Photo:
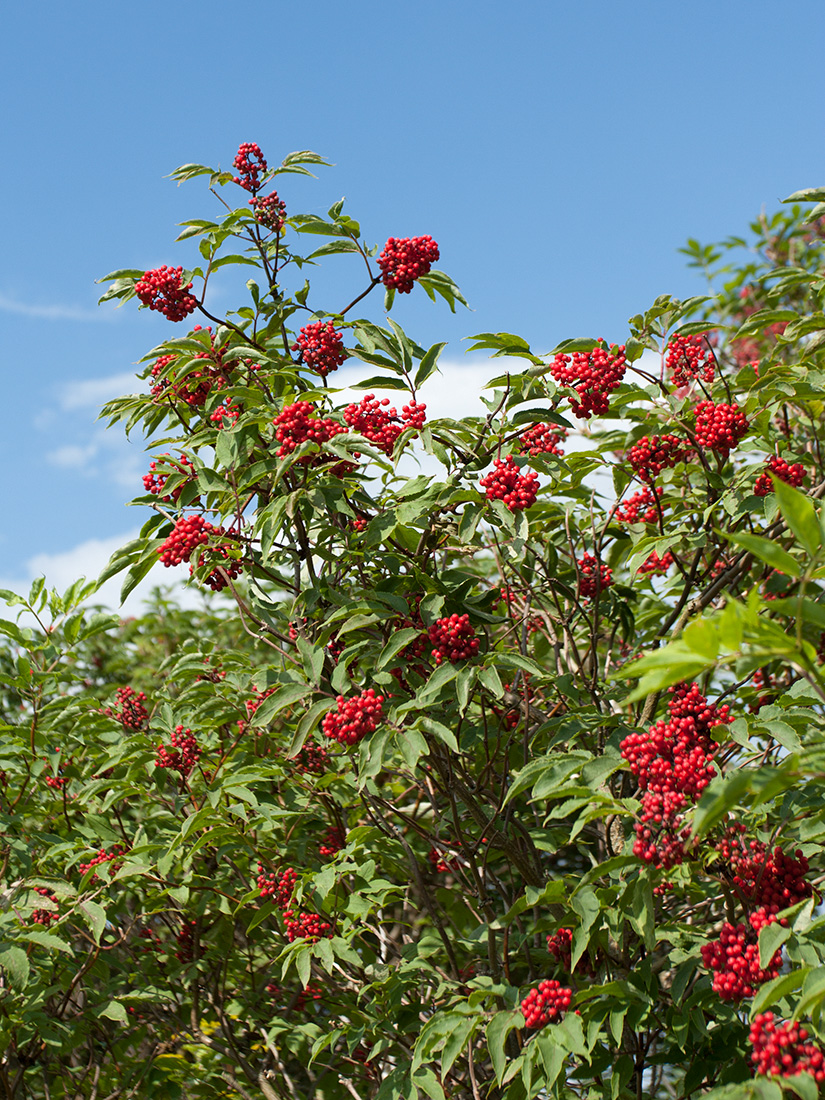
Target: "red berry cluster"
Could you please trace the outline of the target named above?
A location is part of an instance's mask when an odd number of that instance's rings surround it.
[[[181,929],[177,935],[176,940],[177,948],[175,952],[175,958],[182,963],[188,963],[193,961],[196,956],[195,934],[197,922],[195,920],[183,921]]]
[[[461,861],[452,853],[445,849],[439,849],[433,846],[428,853],[428,859],[431,864],[437,873],[457,873]],[[456,842],[456,847],[460,847],[460,842]]]
[[[197,547],[206,544],[209,540],[210,535],[218,533],[218,529],[206,521],[199,514],[178,519],[172,531],[157,551],[161,561],[166,568],[176,566],[190,559],[193,552]]]
[[[577,562],[579,595],[583,598],[590,598],[612,586],[613,582],[611,569],[592,555],[586,553]]]
[[[250,200],[256,220],[266,228],[276,233],[281,233],[286,217],[286,209],[285,202],[279,198],[277,192],[273,192],[265,197],[256,197]]]
[[[317,851],[322,858],[328,858],[337,854],[345,845],[346,841],[343,833],[338,827],[330,827],[324,835]]]
[[[146,696],[144,692],[136,693],[132,687],[128,686],[117,689],[115,707],[104,710],[105,716],[114,718],[120,722],[124,730],[138,731],[144,728],[149,718],[149,713],[145,706]]]
[[[701,954],[704,965],[714,972],[713,988],[722,1000],[737,1002],[754,995],[758,987],[777,976],[782,963],[781,949],[776,952],[764,971],[759,964],[758,933],[763,928],[777,919],[761,908],[749,915],[750,928],[743,924],[733,925],[727,922],[723,924],[719,939],[701,947]]]
[[[263,865],[258,864],[259,873],[256,880],[262,898],[271,898],[275,906],[283,910],[289,906],[298,876],[296,871],[292,868],[287,868],[279,874],[272,872],[265,874]]]
[[[78,870],[81,876],[94,867],[103,863],[110,862],[112,865],[111,869],[112,874],[122,866],[122,856],[125,850],[122,845],[115,845],[109,853],[104,849],[100,849],[96,855],[87,863],[79,863]],[[94,882],[98,877],[96,873],[92,876],[91,881]]]
[[[183,725],[178,725],[171,735],[171,746],[168,748],[162,744],[158,744],[155,762],[156,767],[160,769],[170,769],[178,771],[182,777],[186,777],[201,757],[201,752],[196,739],[189,729],[184,729]]]
[[[674,467],[677,463],[686,461],[692,452],[692,447],[672,434],[641,437],[626,453],[626,459],[641,481],[652,484],[653,480],[663,469]]]
[[[746,435],[749,428],[749,422],[736,404],[715,404],[710,401],[702,401],[696,407],[695,437],[698,444],[723,454],[727,454]]]
[[[331,419],[319,417],[314,405],[306,401],[299,401],[284,408],[273,421],[276,428],[275,437],[280,446],[277,452],[277,457],[284,457],[295,451],[301,444],[310,441],[320,445],[346,430],[339,423]],[[300,461],[304,464],[318,464],[329,460],[332,456],[321,454],[304,456]]]
[[[292,350],[300,350],[304,365],[325,377],[344,363],[348,356],[343,344],[342,334],[336,330],[332,322],[317,321],[301,328],[297,341],[292,346]]]
[[[233,177],[233,181],[250,192],[255,192],[260,188],[261,184],[259,177],[267,172],[267,163],[257,143],[241,143],[233,162],[240,175]]]
[[[812,896],[813,888],[805,877],[809,870],[809,863],[800,848],[793,855],[787,855],[778,845],[770,854],[765,844],[757,839],[746,842],[744,825],[730,825],[715,847],[731,870],[733,883],[744,897],[774,914]]]
[[[45,776],[45,781],[48,787],[58,790],[63,790],[67,785],[69,781],[63,774],[64,762],[60,761],[55,772]],[[60,753],[60,748],[55,748],[54,753]],[[51,766],[48,758],[45,757],[47,765]],[[69,758],[68,764],[72,762],[72,758]]]
[[[369,518],[363,515],[359,515],[352,519],[350,523],[351,529],[359,533],[363,532],[369,526]]]
[[[303,773],[320,775],[325,772],[329,756],[327,750],[313,741],[307,741],[295,756],[294,761],[295,769]]]
[[[795,487],[799,487],[805,479],[806,473],[804,466],[800,463],[789,464],[784,458],[777,456],[772,456],[767,462],[764,470],[757,479],[754,489],[755,496],[764,496],[773,493],[774,489],[770,474]]]
[[[521,453],[531,457],[543,454],[551,454],[563,457],[564,452],[559,445],[567,438],[569,430],[562,426],[538,423],[522,433],[519,439],[519,449]]]
[[[540,1028],[551,1022],[561,1021],[569,1008],[572,998],[572,989],[562,986],[557,980],[542,980],[538,987],[530,990],[521,1003],[521,1010],[528,1028]]]
[[[658,519],[658,513],[655,503],[655,497],[661,497],[661,490],[655,487],[645,486],[622,503],[616,510],[616,520],[620,523],[656,523]]]
[[[334,934],[333,926],[328,921],[323,921],[319,915],[304,911],[297,912],[292,910],[285,910],[284,915],[285,929],[289,942],[294,942],[297,938],[305,939],[311,942],[316,942],[322,938],[331,938]]]
[[[475,635],[475,631],[466,613],[462,615],[454,614],[437,620],[429,627],[428,634],[429,640],[432,645],[432,656],[438,666],[446,661],[453,663],[469,659],[477,655],[479,648],[479,641]]]
[[[58,904],[58,900],[55,894],[47,888],[43,887],[34,887],[34,892],[41,896],[50,900],[54,905],[55,909],[35,909],[32,913],[32,921],[46,928],[55,920],[59,919]]]
[[[135,285],[135,293],[142,303],[151,309],[163,313],[169,321],[177,322],[182,320],[196,309],[198,304],[197,299],[187,291],[192,287],[192,282],[182,285],[182,266],[174,269],[164,265],[158,269],[148,270]]]
[[[219,430],[233,426],[242,412],[242,408],[234,403],[232,398],[226,398],[210,415],[209,419],[216,425]]]
[[[710,735],[712,729],[729,721],[729,707],[709,704],[694,682],[671,689],[672,698],[669,702],[670,720],[658,720],[646,733],[631,733],[621,742],[620,751],[636,778],[642,797],[642,815],[635,827],[634,853],[645,861],[666,869],[682,862],[684,854],[682,843],[684,833],[682,812],[688,803],[696,801],[715,773],[711,762],[717,747]]]
[[[166,355],[158,357],[150,372],[155,381],[151,387],[151,393],[157,401],[170,393],[193,408],[202,406],[213,388],[220,388],[229,380],[231,373],[238,367],[236,362],[225,363],[224,359],[227,343],[217,347],[210,327],[205,330],[209,337],[210,347],[196,354],[193,359],[204,361],[204,369],[188,369],[179,379],[176,371],[168,369],[178,356]],[[245,359],[244,364],[250,372],[258,371],[258,365]],[[200,325],[195,325],[192,332],[203,331]]]
[[[292,997],[284,996],[284,990],[276,983],[268,983],[264,989],[272,996],[274,1005],[281,1011],[292,1009],[296,1011],[303,1011],[310,1003],[323,999],[323,989],[317,985],[310,984]]]
[[[604,415],[609,411],[609,395],[618,388],[626,369],[625,346],[602,344],[588,353],[575,353],[571,356],[556,354],[550,369],[553,377],[559,383],[573,387],[579,395],[579,400],[571,399],[571,408],[577,417],[588,420],[591,414]]]
[[[372,394],[367,394],[358,405],[354,404],[349,405],[344,412],[344,420],[350,428],[374,444],[387,455],[391,456],[398,438],[406,428],[420,429],[426,421],[426,405],[413,402],[403,407],[400,420],[394,407],[384,408],[389,405],[389,398],[379,400]]]
[[[804,1072],[811,1074],[819,1085],[825,1082],[825,1055],[819,1047],[808,1041],[810,1032],[798,1023],[775,1021],[774,1013],[766,1012],[755,1015],[750,1029],[749,1038],[753,1048],[751,1059],[756,1073],[767,1076],[792,1077]]]
[[[358,696],[347,699],[343,696],[337,696],[337,711],[326,714],[322,723],[322,730],[325,736],[346,745],[354,745],[376,730],[383,718],[383,708],[384,696],[376,694],[373,688],[368,688]]]
[[[493,470],[480,480],[480,487],[484,489],[488,500],[502,500],[509,510],[514,513],[527,509],[535,503],[539,489],[538,476],[535,472],[522,473],[512,454],[504,460],[496,459]]]
[[[677,336],[671,339],[666,348],[666,365],[671,373],[671,380],[675,386],[681,387],[689,384],[698,377],[706,383],[713,383],[715,371],[714,360],[706,339],[701,334],[691,336]]]
[[[381,270],[384,285],[389,288],[395,288],[400,293],[410,293],[416,280],[429,273],[432,264],[440,259],[439,247],[430,235],[420,237],[399,239],[390,237],[377,261],[378,266]]]
[[[147,492],[158,495],[161,501],[166,503],[177,502],[181,495],[185,482],[178,485],[171,493],[164,495],[164,487],[170,475],[179,472],[185,474],[188,481],[194,480],[194,468],[192,462],[185,454],[181,454],[180,459],[174,459],[166,453],[160,461],[162,469],[167,467],[168,473],[157,473],[158,461],[152,461],[149,468],[149,472],[142,478],[144,487]]]
[[[548,950],[551,954],[566,971],[571,972],[572,954],[572,930],[565,928],[560,928],[557,932],[546,939]]]
[[[664,575],[673,563],[674,559],[672,553],[668,550],[661,558],[656,551],[653,551],[637,569],[637,574],[647,575],[651,574],[656,575]]]

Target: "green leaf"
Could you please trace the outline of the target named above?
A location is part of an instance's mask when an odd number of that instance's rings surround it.
[[[818,559],[821,548],[821,533],[813,504],[810,498],[774,475],[771,475],[777,500],[784,520],[813,559]]]
[[[785,203],[815,202],[820,202],[825,201],[825,188],[808,188],[797,191],[787,198],[781,201]]]
[[[718,533],[735,544],[741,546],[758,558],[783,573],[795,578],[801,577],[802,569],[798,562],[776,542],[762,537],[745,533],[736,533],[720,531]]]
[[[446,345],[446,341],[431,346],[423,357],[417,370],[414,381],[416,387],[420,387],[437,369],[437,362],[440,355]]]
[[[264,700],[250,720],[250,725],[254,727],[261,727],[267,725],[276,714],[287,707],[297,702],[304,700],[308,701],[311,691],[307,684],[292,683],[286,685]]]
[[[112,1000],[95,1014],[99,1017],[103,1017],[121,1023],[128,1023],[128,1016],[124,1007],[119,1001]]]
[[[387,666],[400,651],[422,634],[421,630],[409,627],[394,632],[380,653],[374,667],[377,672]]]
[[[776,978],[760,987],[750,1009],[750,1018],[770,1007],[801,987],[811,967],[804,967],[789,972]]]
[[[523,1022],[523,1017],[520,1011],[514,1010],[507,1010],[496,1013],[487,1025],[486,1034],[488,1049],[496,1076],[497,1083],[501,1083],[507,1064],[507,1056],[505,1048],[506,1039],[511,1031]]]
[[[803,1016],[810,1017],[825,999],[825,967],[819,967],[809,971],[805,976],[801,995],[794,1012],[792,1019],[796,1020]]]
[[[778,922],[774,922],[760,929],[758,938],[759,954],[759,964],[761,969],[767,969],[776,952],[792,935],[791,927],[784,927]]]
[[[0,946],[0,966],[7,975],[12,985],[19,989],[24,989],[28,982],[30,971],[29,961],[26,952],[21,948],[12,945]]]

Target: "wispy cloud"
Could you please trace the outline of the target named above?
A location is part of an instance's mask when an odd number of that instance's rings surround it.
[[[106,401],[121,395],[138,392],[145,384],[140,382],[133,373],[121,373],[96,379],[77,380],[64,383],[59,392],[59,401],[62,409],[68,411],[82,408],[97,407]]]
[[[112,321],[115,316],[114,311],[61,304],[36,304],[21,302],[4,294],[0,293],[0,311],[45,320],[69,320],[85,322],[91,322]]]

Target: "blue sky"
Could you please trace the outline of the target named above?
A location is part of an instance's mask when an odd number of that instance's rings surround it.
[[[420,343],[449,340],[439,401],[460,411],[474,370],[463,368],[462,336],[486,330],[518,331],[542,351],[569,335],[624,339],[626,319],[664,292],[684,297],[703,288],[677,251],[689,235],[708,242],[742,231],[763,206],[772,211],[792,190],[825,182],[820,4],[749,2],[517,2],[333,3],[327,0],[176,4],[147,0],[139,5],[46,1],[5,11],[0,81],[5,169],[0,176],[4,245],[0,267],[0,344],[6,388],[0,584],[20,586],[39,570],[60,586],[76,572],[92,573],[141,518],[124,503],[139,491],[148,460],[138,439],[128,445],[117,428],[106,434],[96,417],[101,400],[132,388],[127,377],[140,357],[171,330],[163,318],[135,307],[97,309],[95,280],[114,268],[194,263],[194,246],[172,244],[179,220],[213,214],[210,196],[198,181],[179,188],[163,176],[188,161],[229,166],[240,141],[257,141],[272,164],[294,149],[313,148],[335,163],[315,180],[286,177],[280,190],[290,212],[321,212],[343,195],[370,242],[429,233],[440,243],[442,267],[457,280],[474,310],[454,316],[416,291],[393,313]],[[325,285],[334,301],[361,277],[338,256]],[[380,320],[379,297],[369,311]]]

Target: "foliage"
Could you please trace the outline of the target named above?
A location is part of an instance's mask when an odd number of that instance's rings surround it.
[[[124,573],[124,595],[162,563],[188,562],[196,585],[223,593],[198,612],[181,612],[161,596],[141,620],[123,622],[79,609],[93,586],[5,599],[26,614],[4,621],[2,720],[2,1094],[8,1098],[309,1097],[684,1097],[699,1093],[775,1100],[787,1086],[809,1100],[817,1093],[825,978],[818,884],[823,874],[823,548],[821,423],[825,397],[822,227],[798,206],[752,225],[754,240],[686,250],[710,278],[709,295],[682,303],[666,296],[632,319],[623,346],[579,338],[540,355],[513,333],[479,333],[471,345],[504,361],[478,416],[430,421],[420,397],[444,346],[421,347],[393,320],[353,319],[355,308],[383,282],[385,312],[415,283],[453,309],[464,302],[429,237],[390,241],[379,257],[338,202],[325,217],[291,214],[269,186],[282,173],[309,175],[322,158],[297,152],[271,172],[256,145],[241,146],[236,175],[188,164],[173,179],[207,178],[223,214],[186,221],[180,239],[198,241],[201,267],[113,272],[103,300],[135,297],[178,324],[197,308],[214,327],[179,331],[145,357],[144,391],[108,403],[107,418],[151,437],[156,453],[138,502],[152,510],[139,538],[117,553],[103,576]],[[368,275],[338,312],[315,308],[304,270],[342,254]],[[247,304],[219,319],[206,308],[209,278],[225,266],[249,275]],[[345,401],[329,380],[345,354],[373,368],[362,403]],[[370,396],[397,389],[401,414]]]

